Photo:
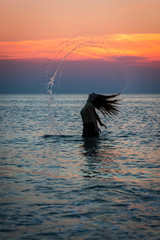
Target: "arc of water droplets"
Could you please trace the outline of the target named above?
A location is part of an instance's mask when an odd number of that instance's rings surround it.
[[[51,97],[53,93],[53,89],[54,83],[56,79],[56,78],[59,74],[58,82],[58,86],[59,86],[59,82],[64,69],[63,66],[64,62],[68,59],[68,57],[78,49],[82,48],[83,47],[91,46],[94,47],[98,47],[103,48],[97,43],[99,42],[88,41],[87,42],[81,43],[79,43],[74,47],[63,57],[58,66],[54,74],[50,79],[49,83],[48,84],[48,92],[50,95],[49,101],[48,104],[48,109],[50,120],[52,124],[51,125],[50,132],[53,128],[56,134],[61,134],[61,133],[57,128],[59,124],[58,123],[53,117],[51,113],[51,109],[52,97]]]
[[[83,47],[91,46],[91,44],[93,48],[93,46],[95,47],[99,47],[103,48],[99,45],[98,46],[98,42],[96,43],[95,41],[95,43],[92,41],[87,41],[89,42],[81,43],[80,43],[70,50],[63,58],[60,62],[60,63],[56,70],[54,74],[50,79],[49,83],[48,84],[50,87],[49,94],[52,94],[53,84],[54,86],[54,81],[55,81],[57,76],[59,73],[59,71],[61,75],[63,71],[63,69],[61,70],[62,67],[64,62],[66,61],[68,57],[78,49],[82,48]]]
[[[50,119],[52,123],[51,130],[53,127],[56,133],[57,134],[61,134],[59,130],[57,130],[58,125],[59,125],[58,123],[53,117],[50,110],[52,101],[51,97],[53,93],[53,87],[57,77],[59,74],[58,81],[58,88],[59,86],[59,82],[64,69],[63,66],[64,62],[68,59],[68,57],[78,49],[82,48],[83,47],[97,47],[102,48],[104,49],[102,46],[103,42],[101,40],[101,46],[100,43],[97,41],[91,40],[87,40],[89,41],[81,42],[79,43],[68,52],[61,60],[54,74],[50,79],[49,83],[48,84],[48,92],[50,95],[48,107],[49,115],[50,115]],[[120,92],[123,93],[128,89],[130,81],[128,80],[126,85],[125,88]],[[72,44],[71,43],[69,40],[68,45]],[[106,51],[109,51],[109,49],[105,49]],[[66,42],[67,44],[67,41]]]

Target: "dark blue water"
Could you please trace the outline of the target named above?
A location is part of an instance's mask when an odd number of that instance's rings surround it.
[[[0,129],[0,235],[0,239],[13,239],[17,240],[34,239],[38,240],[45,239],[130,239],[160,239],[160,128],[159,123],[160,109],[160,95],[124,95],[120,109],[121,112],[117,118],[113,120],[109,119],[106,121],[108,129],[103,129],[99,138],[85,139],[81,138],[82,126],[79,113],[88,95],[59,95],[53,99],[48,111],[48,95],[0,95]],[[55,131],[54,126],[58,129],[59,136],[54,136]]]

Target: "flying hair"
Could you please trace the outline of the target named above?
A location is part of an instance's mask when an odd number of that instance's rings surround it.
[[[92,103],[96,109],[100,110],[105,117],[109,116],[111,117],[115,115],[118,115],[119,111],[118,108],[120,99],[115,98],[121,94],[119,93],[116,94],[108,95],[103,95],[99,94],[92,102]]]

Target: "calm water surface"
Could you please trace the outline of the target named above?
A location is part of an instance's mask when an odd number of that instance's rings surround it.
[[[85,139],[81,138],[82,126],[79,113],[88,95],[62,95],[56,96],[50,101],[47,95],[0,95],[0,102],[0,178],[0,239],[12,239],[19,240],[32,239],[36,240],[57,239],[88,239],[160,239],[160,149],[160,124],[159,120],[160,114],[160,95],[123,95],[122,104],[120,108],[121,112],[117,118],[107,120],[108,130],[103,129],[99,138]],[[55,132],[55,126],[59,134],[54,136]]]

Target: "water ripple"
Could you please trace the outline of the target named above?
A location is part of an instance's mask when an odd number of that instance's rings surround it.
[[[0,176],[0,231],[1,239],[21,240],[30,239],[42,240],[53,239],[141,239],[139,238],[158,240],[160,233],[159,225],[160,217],[160,181],[159,148],[160,144],[159,123],[159,109],[160,97],[148,95],[125,96],[121,108],[121,114],[118,119],[108,121],[108,130],[101,132],[100,138],[87,140],[81,137],[81,120],[79,114],[81,108],[87,96],[63,95],[60,101],[60,107],[53,103],[53,107],[57,118],[64,122],[61,126],[62,135],[55,136],[52,132],[47,133],[51,121],[47,117],[45,96],[38,95],[0,96],[0,107],[2,112],[0,140],[1,147]]]

